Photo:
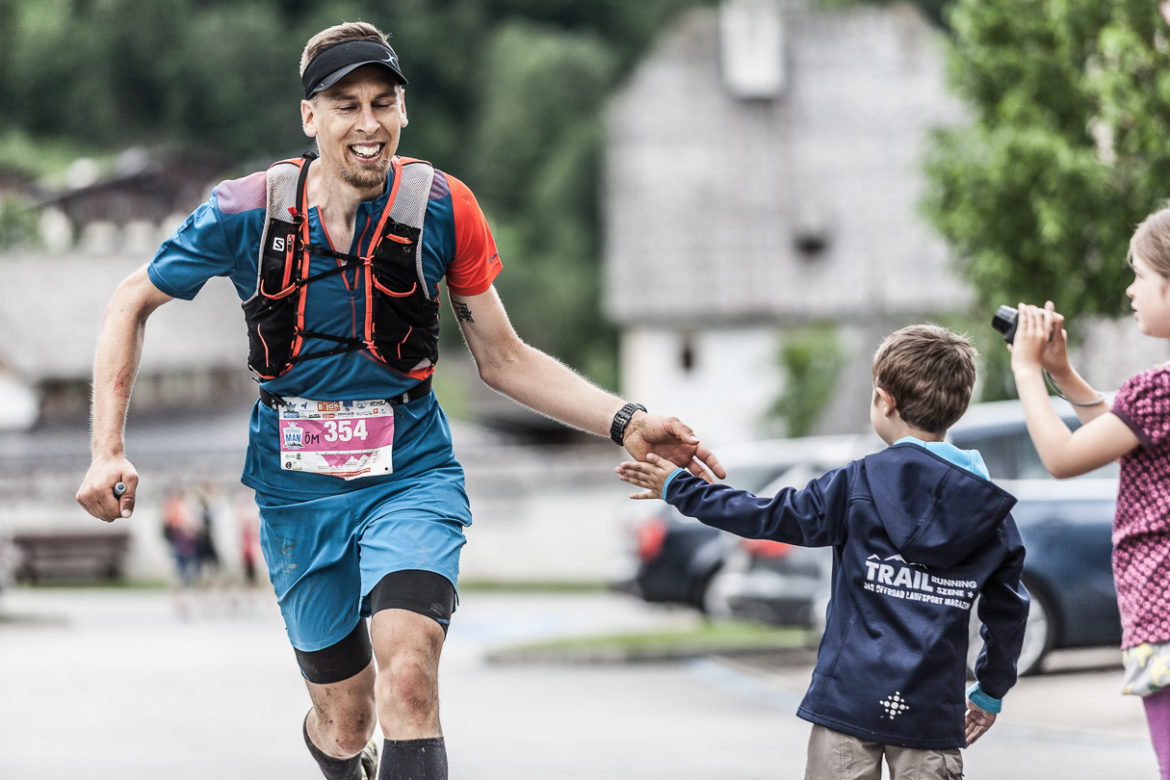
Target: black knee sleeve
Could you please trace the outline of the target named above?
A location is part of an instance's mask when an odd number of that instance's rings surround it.
[[[372,660],[372,649],[365,619],[360,619],[357,625],[348,636],[331,646],[317,651],[302,651],[294,648],[298,663],[304,677],[310,682],[318,684],[329,684],[346,680],[364,670]]]
[[[404,570],[390,573],[382,578],[369,594],[371,614],[392,608],[408,610],[434,619],[446,633],[457,602],[455,588],[449,579],[442,575],[424,570]]]
[[[448,780],[448,761],[444,738],[434,738],[397,741],[384,739],[381,765],[378,780],[391,780],[395,778],[409,778],[421,780]]]

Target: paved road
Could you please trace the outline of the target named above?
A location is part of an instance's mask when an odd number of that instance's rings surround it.
[[[95,780],[142,778],[248,780],[263,777],[317,780],[300,742],[299,725],[308,703],[271,598],[256,593],[245,601],[203,600],[181,618],[166,593],[150,592],[18,589],[0,595],[0,779],[15,780],[67,777]],[[606,778],[635,780],[801,778],[807,725],[792,715],[808,678],[808,665],[780,667],[702,659],[683,663],[594,664],[489,664],[485,659],[488,650],[539,637],[684,624],[694,619],[690,614],[650,609],[624,596],[515,596],[472,592],[464,597],[442,661],[443,715],[454,779]],[[1067,672],[1023,680],[996,727],[967,756],[967,778],[1155,778],[1139,702],[1116,695],[1117,669],[1094,658],[1074,658]]]

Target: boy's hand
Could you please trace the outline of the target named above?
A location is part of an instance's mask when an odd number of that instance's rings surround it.
[[[965,720],[965,727],[967,746],[971,745],[993,725],[997,716],[980,708],[968,699]]]
[[[652,453],[648,453],[645,461],[623,461],[615,470],[620,479],[634,485],[648,489],[643,493],[630,493],[630,499],[662,499],[663,488],[667,478],[676,468],[674,463],[659,457]]]

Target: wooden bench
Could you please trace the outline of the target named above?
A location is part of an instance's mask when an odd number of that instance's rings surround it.
[[[112,581],[122,577],[130,539],[129,531],[112,529],[107,531],[67,531],[17,532],[12,535],[11,541],[17,552],[15,577],[18,582],[37,583],[45,580]]]

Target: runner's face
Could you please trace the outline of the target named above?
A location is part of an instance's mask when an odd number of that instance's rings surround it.
[[[323,167],[336,173],[343,181],[359,190],[382,189],[385,184],[392,157],[396,152],[402,129],[407,125],[404,92],[390,74],[382,67],[372,65],[359,68],[312,100],[302,101],[303,128],[307,136],[316,138]]]

